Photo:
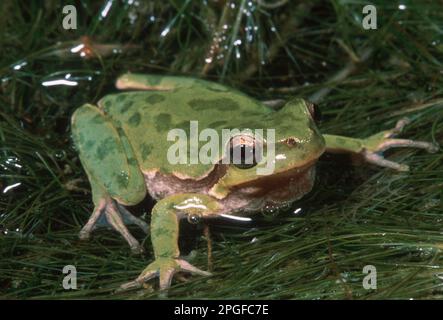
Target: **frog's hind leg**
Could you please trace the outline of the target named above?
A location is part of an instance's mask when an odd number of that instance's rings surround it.
[[[121,234],[129,244],[132,250],[138,252],[142,251],[141,247],[138,242],[129,232],[125,223],[132,223],[138,225],[143,231],[147,232],[149,228],[145,222],[131,214],[123,205],[136,205],[144,199],[146,192],[146,187],[143,175],[139,168],[131,147],[123,131],[118,128],[107,115],[94,106],[90,105],[85,105],[75,111],[72,120],[72,130],[74,142],[79,152],[80,159],[90,181],[95,208],[89,220],[80,232],[80,238],[85,239],[89,238],[92,231],[101,225],[110,226]]]
[[[116,87],[121,90],[143,90],[164,91],[168,91],[181,88],[189,88],[197,86],[206,88],[215,91],[228,91],[230,89],[223,85],[213,82],[195,78],[175,76],[169,76],[150,74],[144,74],[126,73],[119,77],[116,82]]]

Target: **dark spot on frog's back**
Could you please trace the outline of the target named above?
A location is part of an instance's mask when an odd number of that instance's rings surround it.
[[[119,127],[116,128],[118,129],[116,129],[119,136],[121,137],[125,137],[126,135],[126,134],[123,128]]]
[[[184,130],[186,133],[188,137],[190,133],[190,121],[182,121],[182,122],[175,124],[174,127],[180,129]]]
[[[243,115],[241,116],[250,117],[260,117],[264,115],[264,113],[255,111],[245,111],[241,113]]]
[[[139,125],[141,121],[141,116],[139,112],[135,112],[129,119],[128,122],[130,126],[135,127]]]
[[[105,100],[104,107],[105,111],[108,112],[109,112],[109,111],[112,106],[112,101],[108,100],[106,102]]]
[[[193,109],[197,111],[201,111],[211,109],[216,109],[219,111],[233,111],[239,109],[239,105],[238,104],[235,100],[229,98],[221,97],[223,98],[207,99],[193,99],[188,102],[189,106]]]
[[[136,166],[138,164],[136,159],[132,158],[129,158],[128,160],[128,164],[132,166]]]
[[[170,129],[171,127],[171,115],[165,113],[161,113],[155,117],[155,125],[157,130],[160,131],[165,131]]]
[[[96,115],[91,118],[91,122],[94,124],[102,124],[104,122],[103,117],[101,114],[98,114]]]
[[[145,143],[144,142],[141,146],[140,151],[141,149],[141,156],[143,160],[146,160],[151,153],[153,148],[154,147]]]
[[[96,151],[96,155],[97,159],[102,160],[109,154],[112,153],[115,148],[115,143],[113,139],[114,138],[109,137],[104,140],[97,146]]]
[[[166,99],[165,98],[163,95],[157,94],[153,94],[151,95],[150,95],[144,100],[148,103],[152,105],[155,104],[162,102]]]
[[[121,113],[125,113],[131,108],[134,103],[132,100],[131,100],[124,102],[122,105],[122,106],[120,110]]]
[[[209,124],[208,127],[209,128],[217,128],[224,127],[227,123],[228,122],[222,120],[220,121],[216,121],[214,122]]]
[[[122,172],[114,174],[115,178],[115,180],[117,183],[119,187],[119,188],[123,189],[127,188],[127,187],[129,183],[129,176],[127,172],[122,171]]]
[[[95,141],[93,140],[88,140],[84,145],[85,150],[89,150],[92,149],[95,143]]]
[[[116,102],[119,103],[123,102],[127,97],[127,95],[125,94],[118,94],[116,98]]]

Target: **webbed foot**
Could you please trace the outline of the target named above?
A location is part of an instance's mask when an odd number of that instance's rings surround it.
[[[92,231],[101,225],[109,226],[120,233],[128,243],[132,251],[137,254],[142,253],[143,249],[139,243],[130,233],[125,224],[134,224],[140,227],[145,233],[149,233],[149,226],[142,220],[132,215],[128,210],[111,198],[102,198],[96,206],[90,218],[79,234],[80,239],[83,240],[89,239]]]
[[[166,258],[160,257],[146,267],[144,271],[133,281],[121,285],[118,291],[124,291],[136,288],[142,287],[145,282],[156,277],[159,277],[159,284],[160,290],[166,291],[170,287],[172,279],[175,273],[180,272],[188,272],[193,274],[197,274],[210,277],[211,273],[201,270],[195,267],[188,262],[182,259],[174,258]]]
[[[409,171],[409,166],[385,159],[385,158],[380,154],[388,149],[398,147],[409,147],[423,149],[431,153],[437,152],[439,149],[438,145],[429,142],[406,139],[396,139],[394,137],[401,133],[404,127],[411,122],[406,117],[397,122],[395,128],[381,132],[371,136],[368,138],[363,140],[363,149],[362,154],[366,161],[383,167],[387,167],[395,170],[404,171]]]

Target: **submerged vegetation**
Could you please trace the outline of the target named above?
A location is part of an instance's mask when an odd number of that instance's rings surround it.
[[[149,238],[145,238],[146,256],[132,256],[125,241],[115,232],[100,230],[89,242],[80,242],[77,234],[93,209],[88,182],[70,138],[70,116],[81,103],[96,103],[100,97],[115,90],[113,84],[116,77],[125,71],[192,76],[226,83],[262,100],[279,99],[300,96],[317,101],[323,113],[322,132],[363,137],[393,126],[398,119],[406,116],[413,120],[404,133],[404,137],[443,143],[443,10],[437,1],[372,1],[377,9],[377,30],[362,29],[362,9],[368,1],[281,1],[269,0],[141,1],[137,0],[73,1],[77,11],[77,30],[63,30],[63,5],[58,1],[21,1],[3,0],[0,6],[0,298],[11,299],[123,298],[132,299],[159,297],[149,284],[143,290],[115,293],[119,285],[135,278],[152,259],[152,249]],[[404,173],[365,165],[353,166],[349,157],[324,155],[320,160],[314,190],[290,209],[271,216],[259,213],[249,224],[211,223],[213,277],[192,277],[186,282],[175,281],[169,293],[170,298],[366,299],[398,298],[441,299],[443,295],[443,153],[429,154],[419,150],[398,149],[388,153],[388,158],[410,165],[412,171]],[[180,240],[183,252],[194,265],[207,269],[207,247],[201,226],[194,228],[184,223]],[[63,267],[67,265],[77,266],[78,290],[63,290]],[[362,285],[366,264],[377,268],[377,289],[365,290]],[[152,202],[148,198],[143,204],[131,209],[148,220]],[[141,241],[145,235],[132,228],[134,235]]]

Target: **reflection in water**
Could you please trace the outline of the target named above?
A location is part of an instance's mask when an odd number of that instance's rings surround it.
[[[52,86],[61,85],[74,86],[78,85],[78,82],[74,81],[72,81],[64,79],[59,79],[57,80],[46,81],[42,82],[43,87],[44,86]]]
[[[17,182],[19,183],[15,183],[6,187],[7,188],[4,188],[3,192],[4,194],[11,190],[12,189],[13,189],[21,185],[21,182]]]

